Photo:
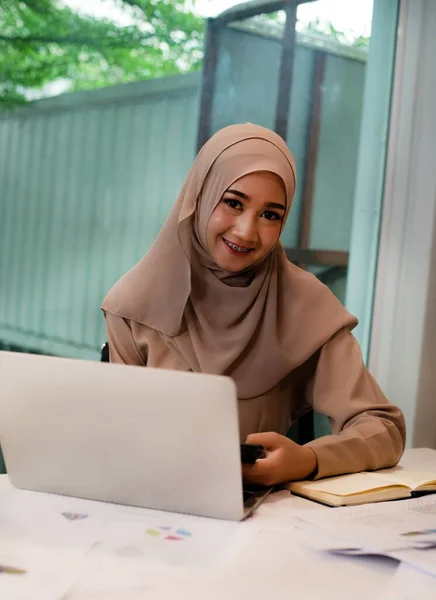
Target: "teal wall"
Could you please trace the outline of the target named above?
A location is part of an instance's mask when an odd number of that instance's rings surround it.
[[[135,264],[151,245],[173,204],[194,156],[198,123],[200,76],[196,74],[143,82],[88,92],[70,94],[38,102],[0,119],[0,341],[47,353],[97,359],[100,345],[105,339],[104,324],[99,308],[103,296],[121,274]],[[323,93],[323,110],[315,191],[315,210],[311,243],[323,247],[348,248],[351,224],[362,96],[365,62],[328,55]],[[294,245],[296,241],[305,155],[314,49],[298,45],[296,51],[288,142],[295,154],[299,176],[299,187],[284,238],[286,245]],[[219,70],[214,118],[216,126],[249,119],[270,126],[274,93],[259,84],[259,71],[252,76],[251,99],[245,96],[244,86],[235,86],[231,96],[225,97],[226,77],[232,77],[231,60],[226,71]]]
[[[199,87],[199,78],[187,76],[71,95],[40,103],[0,122],[0,340],[51,353],[94,358],[105,336],[99,305],[106,290],[145,253],[162,225],[184,180],[195,151]]]

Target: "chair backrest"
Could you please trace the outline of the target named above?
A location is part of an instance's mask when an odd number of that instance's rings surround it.
[[[102,346],[101,348],[100,359],[101,362],[110,362],[109,351],[109,346],[108,342],[105,342]]]
[[[314,423],[314,411],[310,410],[295,421],[287,432],[287,436],[295,442],[299,444],[303,445],[311,441],[315,438]]]

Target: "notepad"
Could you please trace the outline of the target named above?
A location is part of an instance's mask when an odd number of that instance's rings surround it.
[[[372,472],[364,472],[327,478],[316,481],[309,481],[291,482],[285,486],[293,493],[332,506],[347,506],[406,498],[410,497],[416,493],[427,492],[436,492],[436,463],[435,469],[430,471],[428,469],[421,471],[406,467],[399,466]]]

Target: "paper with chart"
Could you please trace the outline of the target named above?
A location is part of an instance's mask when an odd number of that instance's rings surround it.
[[[364,505],[353,507],[329,509],[328,511],[312,511],[299,514],[299,526],[295,535],[300,536],[302,542],[314,548],[345,554],[382,554],[408,563],[436,576],[436,495],[432,494],[415,499]]]
[[[136,581],[139,587],[146,574],[159,572],[194,571],[205,572],[227,563],[244,548],[250,535],[242,524],[111,504],[13,489],[0,491],[0,598],[11,600],[37,600],[39,585],[45,585],[44,590],[53,589],[53,596],[48,592],[40,597],[46,600],[66,596],[67,591],[89,580],[89,584],[103,591],[116,581],[124,583]],[[1,565],[16,572],[1,572]]]
[[[326,511],[318,511],[299,513],[301,519],[326,531],[333,531],[339,536],[359,538],[359,540],[365,540],[376,548],[390,550],[390,544],[394,544],[393,548],[405,548],[429,546],[436,544],[436,495],[431,495],[408,500],[370,504],[332,509]]]

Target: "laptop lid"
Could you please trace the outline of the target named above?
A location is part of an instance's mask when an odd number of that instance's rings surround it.
[[[224,519],[241,520],[244,516],[236,390],[233,380],[225,377],[18,353],[0,352],[0,441],[11,482],[20,488]]]

